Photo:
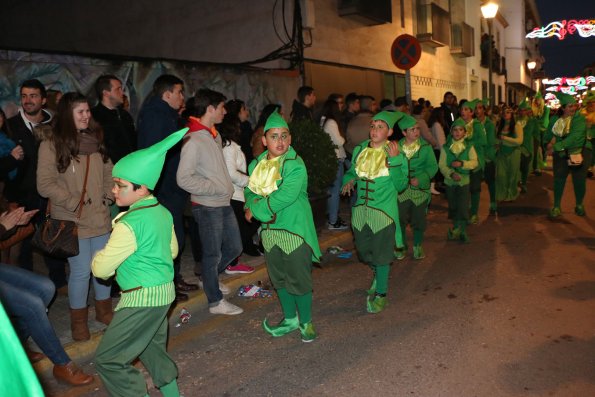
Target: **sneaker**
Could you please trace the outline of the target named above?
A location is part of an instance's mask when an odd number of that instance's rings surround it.
[[[403,248],[396,248],[394,251],[394,257],[398,260],[403,260],[406,256],[407,248],[405,247],[401,247]]]
[[[254,268],[250,266],[246,265],[242,263],[238,263],[238,264],[234,266],[230,265],[226,267],[225,272],[227,274],[248,274],[254,272]]]
[[[263,329],[269,334],[274,337],[280,337],[285,335],[298,329],[299,327],[299,321],[296,315],[296,317],[288,319],[284,319],[275,326],[268,325],[266,317],[262,324]]]
[[[230,303],[224,299],[221,299],[216,306],[209,307],[209,312],[213,314],[236,315],[243,313],[243,309],[235,305]]]
[[[219,281],[219,288],[222,293],[222,294],[226,295],[230,294],[231,291],[230,291],[229,287]],[[204,290],[204,285],[202,280],[199,280],[198,283],[200,289]]]
[[[461,232],[459,228],[449,228],[447,234],[447,239],[450,240],[455,240],[459,238]]]
[[[313,326],[312,322],[308,322],[308,323],[299,325],[301,336],[303,342],[308,343],[312,342],[317,336],[316,332]]]
[[[576,215],[581,216],[586,216],[586,214],[585,210],[584,205],[580,204],[575,207],[575,211]]]
[[[388,302],[387,301],[387,297],[376,294],[373,298],[368,296],[367,301],[367,311],[370,313],[378,313],[382,311],[386,306]]]
[[[333,224],[329,222],[328,223],[328,230],[344,230],[348,229],[348,225],[340,219],[339,219]]]
[[[434,195],[439,195],[441,194],[437,189],[436,191],[435,184],[436,183],[432,182],[430,188],[430,193]]]
[[[469,222],[472,224],[478,224],[479,220],[478,216],[479,215],[475,214],[471,216]]]
[[[550,211],[549,213],[549,217],[553,219],[553,218],[557,218],[557,217],[561,216],[561,211],[560,207],[553,207]]]
[[[421,259],[425,258],[425,254],[421,245],[417,246],[414,246],[413,249],[413,258],[417,260],[421,260]]]

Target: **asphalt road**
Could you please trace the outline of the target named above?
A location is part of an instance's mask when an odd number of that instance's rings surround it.
[[[170,351],[179,368],[179,384],[183,396],[549,396],[595,396],[595,183],[588,180],[586,207],[588,217],[582,218],[573,214],[574,201],[570,180],[563,200],[563,217],[556,221],[547,220],[546,214],[551,202],[552,175],[546,174],[541,177],[531,177],[528,193],[515,202],[502,205],[498,217],[488,217],[486,197],[482,200],[481,224],[470,227],[471,245],[446,241],[446,201],[443,197],[433,201],[429,215],[429,225],[424,246],[427,258],[416,262],[410,256],[393,264],[389,287],[389,305],[384,312],[374,315],[366,313],[365,292],[371,280],[371,271],[356,259],[340,259],[328,254],[322,268],[314,270],[314,297],[313,320],[320,337],[310,344],[302,343],[297,332],[275,340],[263,332],[260,323],[266,316],[276,322],[282,316],[276,298],[250,299],[235,297],[230,300],[246,309],[242,315],[231,317],[209,315],[204,307],[189,307],[192,317],[189,323],[171,329]],[[98,380],[88,388],[65,388],[47,377],[48,394],[58,396],[105,396],[105,391]],[[340,244],[348,250],[354,248],[348,233]],[[92,356],[84,369],[94,373]],[[149,395],[158,396],[159,392],[153,388]]]

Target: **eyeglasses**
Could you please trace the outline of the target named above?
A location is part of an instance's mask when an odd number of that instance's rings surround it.
[[[276,142],[280,140],[285,142],[286,140],[287,142],[290,137],[290,134],[272,134],[267,137],[269,138],[274,142]]]

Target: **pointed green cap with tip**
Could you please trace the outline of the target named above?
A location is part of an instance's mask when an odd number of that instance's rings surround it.
[[[275,109],[275,111],[268,117],[264,127],[264,132],[265,132],[272,128],[285,128],[289,131],[289,128],[287,123],[283,117],[283,116],[279,114],[277,109]]]

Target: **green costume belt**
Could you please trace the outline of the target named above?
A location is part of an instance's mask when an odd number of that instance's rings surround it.
[[[413,188],[410,184],[406,189],[398,194],[398,202],[404,202],[410,200],[417,206],[424,203],[428,201],[430,197],[430,193],[429,190],[422,190],[418,188]]]
[[[291,233],[285,230],[273,229],[264,229],[261,233],[261,235],[263,246],[266,252],[270,252],[274,246],[278,246],[286,255],[290,254],[306,242],[301,236]]]
[[[366,224],[368,225],[374,234],[394,223],[393,219],[391,218],[385,213],[379,210],[364,205],[360,205],[353,208],[352,215],[352,225],[356,230],[361,231]]]
[[[116,311],[124,308],[133,307],[155,307],[169,305],[175,299],[175,289],[173,281],[164,284],[148,287],[138,287],[126,290],[122,292],[120,300],[115,310]]]

